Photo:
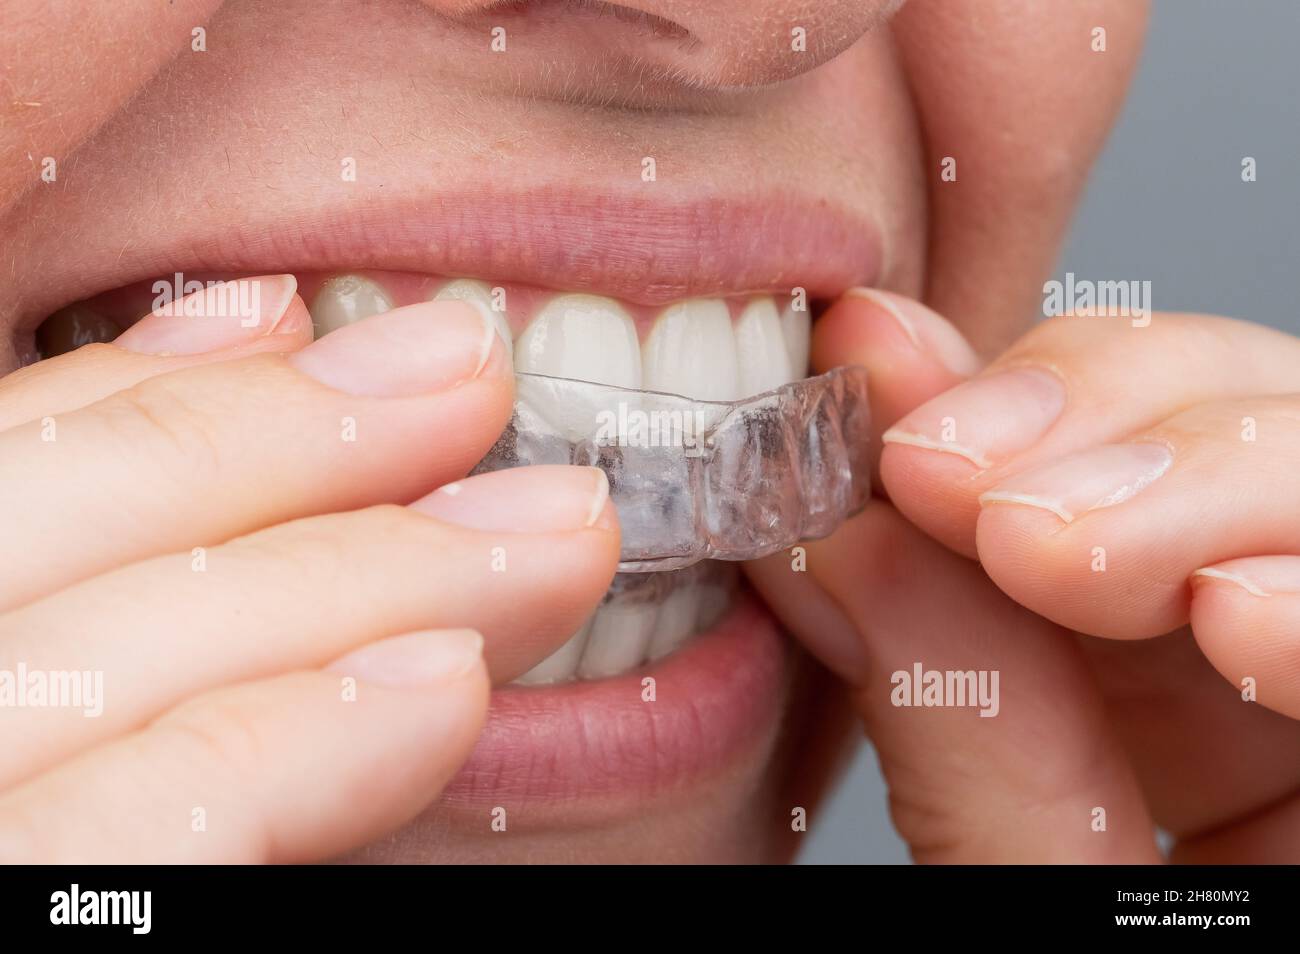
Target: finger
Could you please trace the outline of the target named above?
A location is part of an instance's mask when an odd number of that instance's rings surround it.
[[[296,294],[297,281],[291,274],[223,282],[190,295],[132,325],[110,345],[93,344],[41,361],[0,379],[0,432],[30,421],[43,421],[79,409],[155,376],[197,365],[246,357],[264,353],[286,353],[301,349],[312,341],[312,322],[305,305]]]
[[[412,818],[438,793],[468,755],[485,718],[489,687],[480,652],[481,639],[472,630],[415,633],[378,642],[336,662],[328,671],[299,673],[223,689],[186,702],[143,729],[65,764],[0,797],[0,856],[34,863],[231,863],[319,861],[373,840]]]
[[[1128,319],[1097,317],[1056,318],[1041,324],[978,377],[918,408],[883,435],[882,479],[892,501],[925,531],[958,552],[974,557],[979,496],[1013,474],[1054,461],[1082,448],[1122,439],[1196,404],[1258,394],[1285,393],[1300,388],[1300,340],[1261,326],[1214,317],[1160,314],[1137,327]]]
[[[806,612],[797,589],[781,584],[781,577],[799,576],[823,594],[840,625],[855,633],[862,647],[863,667],[850,675],[855,698],[887,780],[894,823],[919,862],[1145,862],[1158,860],[1150,819],[1126,757],[1110,731],[1102,702],[1072,635],[1016,606],[993,588],[977,567],[921,534],[885,502],[875,501],[831,538],[807,545],[806,572],[794,572],[788,557],[763,560],[752,574],[760,591],[798,636],[809,642],[828,619],[820,611]],[[972,673],[990,690],[977,710],[974,691],[965,705],[944,697],[938,706],[899,705],[916,701],[910,681],[919,666],[923,673]]]
[[[873,476],[878,476],[880,432],[922,402],[952,387],[978,370],[979,359],[958,331],[926,306],[898,294],[856,287],[843,296],[814,324],[811,355],[813,366],[820,373],[842,365],[860,365],[868,370],[868,399],[872,414],[873,433],[872,454]]]
[[[1196,407],[1118,443],[1103,444],[1007,478],[984,493],[976,537],[980,561],[991,578],[1017,602],[1074,630],[1111,638],[1146,638],[1161,635],[1188,624],[1191,593],[1187,580],[1199,568],[1244,555],[1285,552],[1300,538],[1300,510],[1278,504],[1300,496],[1300,432],[1294,427],[1300,400],[1284,397],[1265,397]]]
[[[604,474],[598,469],[560,466],[516,469],[475,477],[444,488],[408,508],[384,507],[307,519],[268,529],[193,557],[188,553],[160,557],[100,576],[0,618],[0,659],[9,672],[103,674],[94,705],[0,709],[5,745],[0,752],[0,785],[11,784],[102,740],[136,728],[182,700],[216,687],[322,665],[335,656],[391,633],[430,628],[472,627],[485,635],[488,666],[499,683],[526,671],[564,643],[592,612],[612,581],[619,554],[619,536]]]
[[[0,555],[0,608],[12,607],[124,562],[215,543],[273,524],[304,516],[411,499],[463,474],[486,453],[510,417],[513,376],[509,360],[489,319],[462,302],[428,302],[397,309],[339,330],[286,358],[269,355],[196,367],[154,378],[47,424],[35,422],[0,433],[0,461],[23,463],[0,469],[0,525],[6,528],[5,548]]]
[[[1199,569],[1193,574],[1190,616],[1196,641],[1211,664],[1248,699],[1295,719],[1300,719],[1300,556],[1261,556],[1228,561]]]

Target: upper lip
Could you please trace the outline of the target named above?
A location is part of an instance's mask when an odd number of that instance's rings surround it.
[[[245,274],[370,268],[493,279],[563,290],[585,290],[651,306],[697,296],[806,290],[810,298],[831,298],[856,284],[873,284],[881,266],[881,237],[875,223],[822,199],[787,191],[739,201],[713,195],[701,198],[665,200],[603,192],[584,193],[543,188],[511,193],[496,190],[388,197],[369,190],[348,201],[296,211],[260,206],[240,211],[238,220],[189,230],[183,220],[162,223],[129,247],[117,250],[89,248],[77,260],[62,255],[19,300],[19,324],[33,324],[57,308],[121,286],[178,272]]]

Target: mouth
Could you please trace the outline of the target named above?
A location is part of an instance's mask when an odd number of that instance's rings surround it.
[[[49,357],[93,341],[110,340],[176,290],[178,280],[208,282],[279,270],[294,272],[319,337],[354,321],[420,300],[455,298],[473,303],[490,316],[513,356],[516,371],[675,394],[701,401],[739,401],[808,376],[810,326],[825,303],[853,284],[874,284],[881,255],[873,232],[837,218],[815,223],[811,205],[779,200],[769,209],[706,204],[665,214],[637,201],[606,204],[614,216],[595,226],[590,215],[558,214],[553,198],[545,200],[548,227],[526,209],[496,245],[482,218],[462,219],[459,238],[418,229],[419,242],[387,218],[353,236],[356,223],[294,234],[274,258],[253,244],[190,242],[186,259],[178,250],[138,251],[109,277],[80,279],[117,285],[58,308],[34,334],[40,356]],[[445,807],[477,811],[482,804],[554,804],[580,795],[650,797],[703,779],[774,744],[786,706],[795,654],[771,614],[742,583],[735,563],[705,561],[683,570],[619,574],[598,609],[570,639],[532,670],[494,692],[490,720],[470,761],[442,799]],[[447,271],[409,270],[433,259]],[[162,270],[140,272],[165,259]],[[197,265],[181,274],[177,262]]]
[[[596,294],[634,306],[663,306],[683,300],[757,294],[788,294],[794,286],[805,288],[809,300],[829,300],[856,284],[875,284],[885,265],[881,228],[869,214],[848,211],[823,198],[785,190],[726,200],[713,193],[662,198],[681,191],[645,182],[640,190],[584,193],[542,187],[517,194],[469,184],[454,193],[426,192],[400,199],[369,185],[341,195],[285,194],[281,205],[260,204],[237,211],[235,220],[193,223],[165,218],[137,223],[127,240],[108,246],[87,246],[75,260],[53,255],[56,239],[24,251],[49,267],[16,272],[23,281],[6,289],[5,317],[19,338],[29,337],[41,320],[65,306],[177,273],[193,278],[293,273],[297,275],[362,273],[371,270],[429,276],[479,276],[519,287]]]

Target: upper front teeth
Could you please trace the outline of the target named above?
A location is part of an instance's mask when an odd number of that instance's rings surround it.
[[[806,307],[798,308],[792,299],[787,303],[781,314],[781,326],[793,372],[797,378],[807,373],[810,357],[810,314]]]
[[[757,296],[746,302],[733,323],[728,302],[722,299],[692,299],[665,307],[654,317],[643,342],[638,340],[637,322],[627,308],[611,298],[587,294],[558,294],[544,301],[528,321],[517,305],[505,310],[504,290],[474,279],[456,279],[441,286],[432,298],[470,301],[491,317],[512,355],[517,371],[676,394],[704,401],[736,401],[805,377],[808,362],[810,319],[808,310],[794,307],[793,300],[780,310],[771,296]],[[393,307],[393,300],[376,282],[361,276],[342,274],[326,281],[310,306],[318,335]],[[515,326],[524,328],[512,344],[512,314]]]
[[[746,305],[735,327],[736,350],[741,397],[759,394],[802,377],[807,358],[802,361],[797,370],[793,365],[778,311],[774,302],[769,297],[752,301]]]
[[[678,394],[701,400],[732,401],[742,397],[737,361],[737,344],[726,303],[716,299],[695,299],[670,306],[657,317],[643,348],[644,387],[649,390]]]
[[[736,401],[803,378],[807,368],[810,313],[791,308],[782,316],[771,296],[756,297],[745,305],[734,325],[727,302],[720,299],[694,299],[671,305],[658,313],[643,343],[638,344],[635,324],[626,310],[612,299],[589,295],[560,295],[543,306],[518,339],[515,351],[515,370],[565,377],[628,388],[672,393],[703,401]]]
[[[613,299],[581,294],[559,295],[545,304],[518,339],[515,355],[515,370],[588,381],[632,389],[643,387],[642,359],[633,318]]]

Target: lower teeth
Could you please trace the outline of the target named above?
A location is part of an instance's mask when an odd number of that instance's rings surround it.
[[[580,679],[600,679],[622,674],[674,652],[694,636],[711,628],[729,609],[738,579],[738,567],[733,563],[706,561],[685,569],[663,572],[617,574],[605,598],[586,624],[556,652],[514,682],[520,685],[545,685]]]

